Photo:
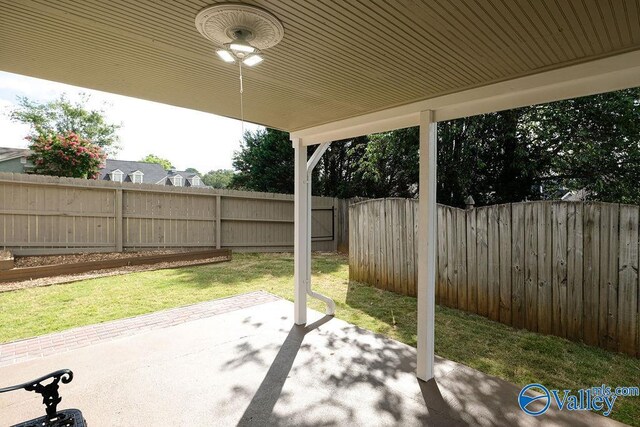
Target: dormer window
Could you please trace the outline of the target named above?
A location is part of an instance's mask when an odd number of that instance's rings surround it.
[[[178,175],[177,175],[170,178],[172,182],[173,186],[182,186],[183,184],[183,180],[182,176]]]
[[[143,178],[144,174],[140,171],[139,170],[130,174],[130,178],[132,183],[143,183]]]
[[[194,176],[191,180],[191,185],[194,186],[199,186],[201,183],[201,181],[199,177],[198,176]]]
[[[121,183],[123,182],[124,174],[121,170],[117,169],[110,173],[110,180],[115,182],[119,182]]]

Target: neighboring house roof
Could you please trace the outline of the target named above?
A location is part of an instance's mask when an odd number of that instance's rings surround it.
[[[11,160],[17,158],[27,157],[31,154],[31,150],[27,149],[18,148],[0,147],[0,162],[5,161]]]
[[[173,185],[170,179],[176,176],[181,176],[184,180],[183,185],[205,187],[200,178],[199,184],[194,185],[193,180],[194,177],[202,178],[198,174],[191,172],[174,170],[170,170],[167,174],[167,181],[166,185]]]
[[[147,184],[174,185],[170,178],[179,175],[183,177],[183,186],[192,186],[205,187],[200,180],[199,184],[193,185],[192,181],[194,177],[198,176],[196,173],[172,170],[168,171],[158,164],[138,161],[132,161],[107,159],[105,166],[100,172],[99,180],[110,180],[110,173],[114,171],[118,170],[124,173],[124,182],[132,182],[131,175],[137,171],[143,173],[143,183]]]
[[[104,168],[101,169],[99,179],[102,180],[109,180],[111,179],[109,174],[114,171],[119,170],[124,173],[124,182],[131,182],[131,174],[137,171],[144,173],[144,183],[157,183],[166,177],[167,173],[162,166],[158,164],[135,161],[131,161],[107,159]]]

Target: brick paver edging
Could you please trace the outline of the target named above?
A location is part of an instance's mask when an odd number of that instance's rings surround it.
[[[23,340],[0,344],[0,366],[6,366],[75,349],[125,336],[129,336],[146,331],[168,327],[190,321],[213,316],[257,305],[280,300],[279,297],[263,291],[258,291],[249,293],[161,311],[129,318],[111,321],[70,329],[62,332],[49,334]]]

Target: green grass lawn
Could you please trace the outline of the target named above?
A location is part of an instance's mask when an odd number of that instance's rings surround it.
[[[88,280],[67,284],[0,293],[0,343],[71,328],[262,289],[289,300],[293,300],[293,257],[289,254],[234,254],[234,261],[219,264],[146,272]],[[575,343],[564,339],[522,331],[471,314],[436,306],[436,352],[439,356],[456,361],[520,385],[537,382],[551,388],[574,389],[605,384],[612,386],[634,386],[640,384],[640,360]],[[334,299],[337,305],[337,317],[366,329],[385,335],[411,345],[416,346],[416,300],[355,283],[348,283],[348,265],[346,257],[330,254],[314,255],[313,270],[314,288]],[[617,398],[611,418],[640,427],[640,398]],[[310,304],[315,310],[324,311],[322,304],[310,298]]]

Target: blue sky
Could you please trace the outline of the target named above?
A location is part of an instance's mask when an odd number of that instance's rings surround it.
[[[240,148],[241,125],[240,121],[200,112],[153,102],[137,99],[4,72],[0,72],[0,146],[9,147],[26,147],[27,143],[24,138],[28,132],[27,126],[9,121],[8,112],[17,105],[17,96],[24,96],[41,101],[53,100],[64,93],[72,100],[78,99],[80,93],[91,94],[90,108],[105,109],[108,120],[123,125],[119,131],[121,150],[114,158],[124,160],[138,160],[150,153],[169,159],[178,169],[194,167],[203,173],[213,169],[231,169],[233,152]],[[245,130],[256,130],[259,126],[245,123]]]

